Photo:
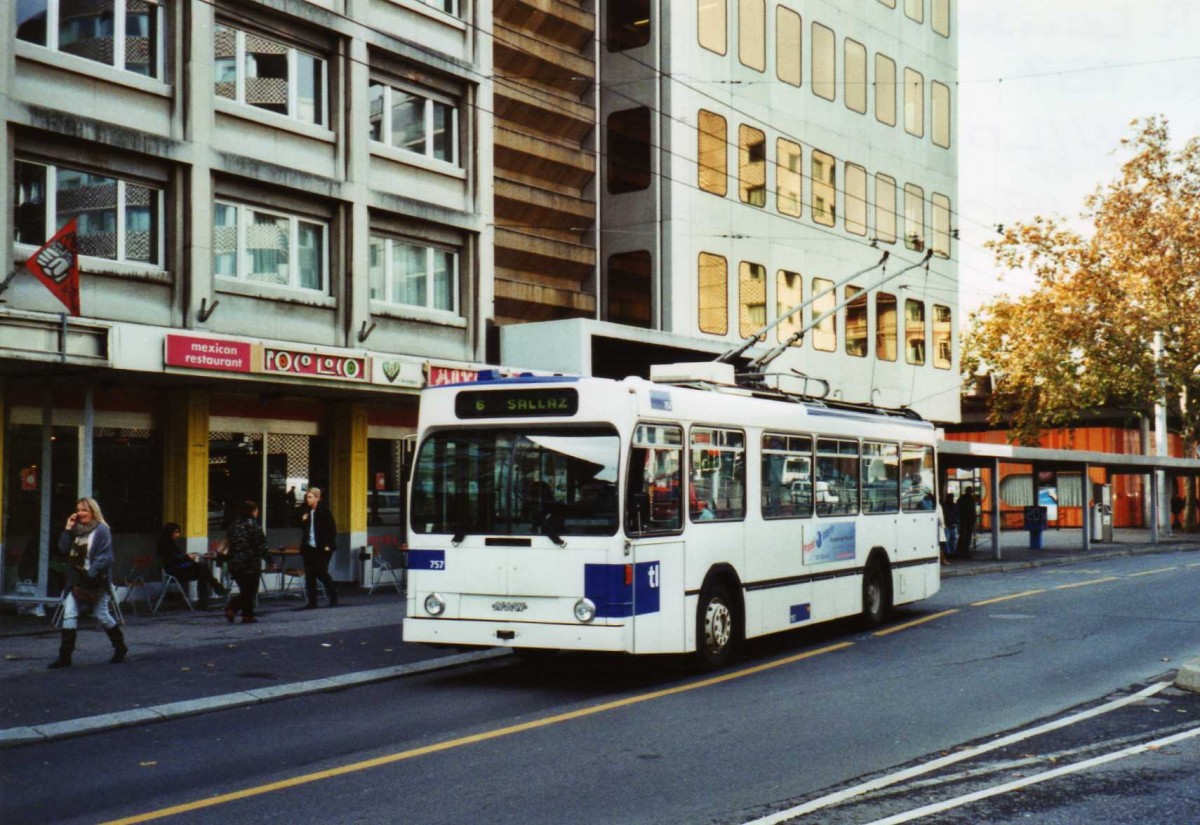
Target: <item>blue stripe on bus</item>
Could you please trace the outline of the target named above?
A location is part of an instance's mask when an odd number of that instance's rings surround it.
[[[626,585],[626,564],[585,564],[584,595],[596,605],[597,618],[627,618],[632,616],[660,612],[660,564],[657,560],[634,565],[633,585]]]
[[[805,604],[794,605],[789,608],[789,623],[794,624],[807,621],[811,618],[810,602]]]
[[[408,549],[407,554],[407,568],[411,570],[446,570],[445,550],[430,550]]]

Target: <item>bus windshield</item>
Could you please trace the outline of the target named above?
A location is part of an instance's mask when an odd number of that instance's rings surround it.
[[[572,536],[612,536],[618,528],[617,472],[620,448],[619,435],[609,427],[577,428],[550,427],[513,429],[495,428],[441,430],[430,433],[420,446],[414,471],[411,516],[414,534],[448,533],[459,537],[469,534]]]

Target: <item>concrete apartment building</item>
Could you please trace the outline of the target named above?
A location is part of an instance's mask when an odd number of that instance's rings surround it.
[[[743,363],[833,310],[770,365],[828,381],[831,398],[914,409],[935,421],[958,419],[954,10],[949,0],[701,0],[673,3],[657,0],[19,0],[0,21],[6,52],[0,66],[4,198],[0,211],[15,269],[72,216],[79,220],[82,314],[73,318],[29,273],[18,273],[0,298],[0,376],[5,414],[0,522],[5,597],[25,578],[44,596],[53,576],[46,551],[80,490],[95,491],[126,559],[149,551],[163,521],[181,522],[190,551],[212,547],[240,499],[259,499],[271,544],[295,544],[294,503],[308,484],[327,488],[341,535],[331,573],[345,581],[364,575],[358,548],[398,541],[405,437],[413,433],[421,385],[471,379],[487,364],[623,377],[669,361],[710,360],[832,283],[838,287],[748,352]],[[930,265],[884,281],[933,249]]]

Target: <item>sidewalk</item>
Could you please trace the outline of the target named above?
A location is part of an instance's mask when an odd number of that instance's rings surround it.
[[[340,607],[297,612],[298,600],[263,601],[256,625],[228,624],[220,609],[190,612],[178,600],[152,616],[142,605],[137,616],[127,608],[125,634],[131,652],[123,665],[108,664],[112,646],[92,620],[82,619],[73,667],[50,671],[45,667],[57,654],[59,636],[50,619],[0,612],[0,748],[85,734],[125,726],[375,682],[509,654],[504,650],[460,653],[401,643],[401,624],[407,605],[392,587],[369,595],[357,587],[342,585]],[[1120,531],[1115,543],[1095,544],[1087,554],[1079,553],[1079,530],[1047,531],[1042,550],[1029,550],[1027,533],[1001,533],[1001,562],[992,559],[989,534],[982,535],[971,558],[942,566],[943,578],[1005,572],[1052,564],[1074,564],[1133,554],[1200,550],[1200,536],[1182,536],[1151,546],[1144,531]],[[1199,661],[1191,674],[1200,680]]]

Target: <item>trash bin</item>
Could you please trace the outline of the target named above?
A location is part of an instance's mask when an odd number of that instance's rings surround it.
[[[1029,531],[1029,548],[1039,550],[1043,548],[1043,532],[1045,528],[1047,519],[1047,508],[1043,506],[1034,505],[1024,507],[1024,529]]]
[[[1040,529],[1030,529],[1029,534],[1029,548],[1035,550],[1039,550],[1043,549],[1043,531]]]

